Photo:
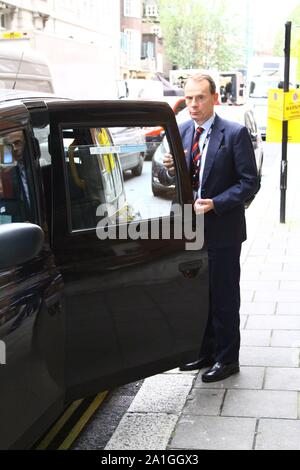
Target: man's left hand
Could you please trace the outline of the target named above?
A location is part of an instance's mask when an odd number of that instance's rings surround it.
[[[214,210],[214,203],[212,199],[197,199],[195,202],[194,207],[195,213],[203,213],[205,214],[211,211],[212,210]]]

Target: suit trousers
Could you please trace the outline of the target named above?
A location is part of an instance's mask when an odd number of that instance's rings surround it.
[[[200,357],[211,357],[217,362],[221,362],[227,364],[235,362],[239,360],[240,339],[240,274],[241,272],[240,265],[241,243],[236,245],[224,247],[208,247],[210,304],[209,308],[208,321],[201,348]]]

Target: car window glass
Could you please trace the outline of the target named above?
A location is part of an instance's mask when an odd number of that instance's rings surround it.
[[[2,135],[0,135],[0,224],[4,224],[18,222],[33,222],[35,218],[34,206],[31,188],[31,176],[29,166],[29,151],[24,131],[20,130]]]
[[[175,196],[175,187],[173,179],[166,186],[160,183],[158,175],[163,167],[163,159],[167,146],[161,142],[165,133],[162,127],[156,137],[156,148],[148,144],[145,129],[138,127],[120,127],[82,128],[67,128],[62,131],[68,197],[69,201],[71,229],[73,231],[95,228],[105,213],[104,208],[109,207],[109,214],[113,215],[112,224],[121,224],[144,219],[155,218],[169,215],[172,201]]]
[[[45,125],[47,126],[37,128],[36,126],[33,130],[35,137],[38,140],[40,149],[40,166],[43,167],[51,164],[51,156],[49,152],[48,144],[49,132],[49,125]]]

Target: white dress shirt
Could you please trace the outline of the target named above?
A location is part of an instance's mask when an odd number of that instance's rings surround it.
[[[207,142],[206,140],[207,136],[214,122],[215,118],[215,114],[212,114],[214,115],[200,126],[194,121],[195,125],[195,132],[198,127],[200,127],[204,129],[200,137],[199,142],[199,147],[201,155],[201,162],[199,178],[199,188],[197,192],[194,192],[194,199],[201,198],[201,194],[202,182],[205,165],[207,152],[209,144],[210,138],[210,136]],[[205,148],[203,150],[203,147],[206,142]]]

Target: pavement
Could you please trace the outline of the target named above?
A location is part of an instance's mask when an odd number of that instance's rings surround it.
[[[205,385],[201,380],[201,371],[181,372],[177,369],[146,379],[107,443],[105,450],[249,450],[300,450],[300,209],[300,145],[289,145],[288,187],[285,225],[279,223],[280,203],[280,145],[267,144],[265,154],[262,188],[247,212],[248,241],[243,245],[241,291],[242,295],[241,318],[242,345],[240,357],[241,373],[220,382]]]

